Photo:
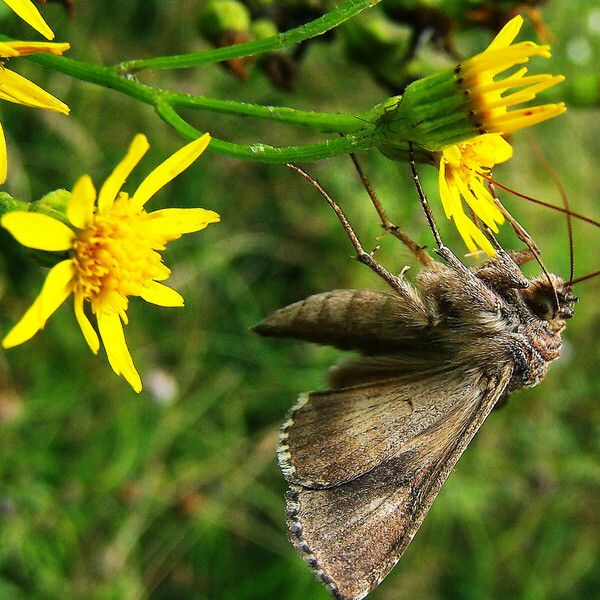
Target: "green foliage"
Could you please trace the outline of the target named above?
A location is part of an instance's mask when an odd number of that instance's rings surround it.
[[[324,600],[328,597],[286,539],[283,494],[286,486],[274,460],[277,429],[299,392],[322,387],[326,369],[341,355],[330,349],[291,342],[258,339],[248,330],[270,311],[306,295],[338,287],[383,285],[365,268],[351,260],[351,248],[329,208],[305,182],[281,166],[234,161],[209,152],[153,200],[150,208],[199,206],[219,211],[223,222],[172,244],[167,255],[175,286],[186,297],[186,309],[163,309],[132,300],[127,338],[146,388],[139,396],[111,372],[104,355],[92,357],[75,322],[71,306],[62,307],[35,338],[23,346],[0,354],[0,598],[44,600],[231,599]],[[376,599],[588,599],[600,595],[600,373],[598,279],[580,285],[578,312],[567,328],[565,354],[538,388],[514,395],[506,407],[493,413],[447,482],[426,521],[400,563],[372,597]],[[98,185],[121,157],[135,132],[144,131],[153,146],[143,165],[154,166],[184,143],[147,108],[116,92],[73,81],[22,61],[17,68],[71,105],[70,118],[3,103],[3,122],[9,142],[10,177],[6,188],[14,197],[35,199],[58,187],[70,188],[80,174],[89,173]],[[68,23],[55,3],[43,8],[59,39],[69,39],[75,56],[104,63],[202,48],[196,29],[197,2],[108,2],[78,2],[75,21]],[[145,74],[153,83],[221,98],[332,111],[359,111],[386,97],[361,67],[345,62],[343,46],[313,44],[302,65],[295,96],[275,92],[259,71],[243,84],[215,65],[187,71]],[[559,204],[558,192],[527,140],[542,148],[558,172],[577,211],[596,216],[600,184],[597,164],[598,110],[574,111],[515,137],[515,159],[497,169],[496,178],[523,192]],[[394,271],[411,260],[392,238],[381,238],[375,215],[347,158],[314,164],[310,170],[346,210],[366,248],[381,245],[378,258]],[[4,333],[21,316],[40,289],[46,271],[26,259],[22,249],[4,231],[0,235],[0,330]],[[432,244],[407,171],[374,152],[363,157],[366,168],[391,217],[423,243]],[[550,71],[571,76],[593,67],[571,61],[568,43],[584,36],[596,45],[600,38],[593,28],[594,0],[572,5],[554,1],[543,12],[557,39]],[[549,269],[568,274],[566,230],[562,216],[504,195],[506,205],[538,241]],[[222,138],[290,145],[310,141],[304,130],[231,117],[199,114],[194,122]],[[575,223],[576,273],[598,269],[600,231]],[[459,253],[463,247],[437,202],[435,169],[424,165],[420,171],[446,240]],[[480,29],[458,39],[462,51],[483,49],[491,38]],[[506,247],[521,247],[506,226],[500,239]],[[139,168],[126,187],[133,190],[146,170]]]

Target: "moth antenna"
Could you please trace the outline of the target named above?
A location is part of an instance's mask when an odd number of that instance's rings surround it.
[[[342,210],[339,206],[329,195],[317,180],[300,167],[292,163],[286,163],[286,166],[297,172],[309,182],[323,197],[336,214],[345,231],[356,251],[356,259],[370,268],[402,296],[406,294],[406,285],[401,278],[394,275],[376,261],[370,253],[365,252],[357,236]]]
[[[574,244],[572,218],[570,207],[570,201],[567,193],[557,173],[550,163],[543,151],[536,142],[532,135],[527,135],[527,140],[531,148],[543,166],[550,176],[558,190],[562,200],[563,206],[567,212],[566,217],[568,236],[570,263],[570,269],[569,282],[572,283],[574,275]]]
[[[570,279],[569,283],[571,286],[582,282],[593,278],[599,275],[600,275],[600,271],[596,271],[574,279]]]
[[[397,226],[390,221],[375,191],[371,185],[355,153],[351,153],[350,156],[356,171],[365,189],[371,200],[374,207],[380,218],[382,228],[389,233],[401,241],[415,256],[420,263],[426,266],[431,265],[433,260],[429,254],[425,251],[426,247],[419,244]]]
[[[480,172],[477,172],[482,178],[498,187],[499,188],[515,196],[541,206],[569,215],[574,218],[585,222],[596,227],[600,228],[600,221],[574,211],[568,210],[563,207],[555,205],[521,193],[505,185],[485,174]]]

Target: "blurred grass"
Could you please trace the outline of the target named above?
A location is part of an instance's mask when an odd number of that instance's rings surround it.
[[[300,391],[322,387],[325,370],[340,354],[330,349],[292,342],[257,339],[248,329],[275,308],[314,293],[338,287],[381,285],[367,269],[350,260],[351,250],[334,216],[306,183],[282,167],[240,163],[208,153],[152,202],[151,210],[163,206],[201,206],[219,211],[223,222],[172,244],[166,258],[173,271],[173,284],[187,298],[185,310],[166,310],[132,301],[127,337],[146,387],[139,397],[111,373],[104,357],[91,356],[66,305],[31,342],[0,355],[0,598],[67,599],[326,599],[327,595],[286,540],[283,493],[286,487],[274,459],[277,428]],[[450,477],[414,542],[373,599],[600,598],[600,373],[598,280],[580,285],[577,313],[566,331],[565,354],[538,388],[515,394],[505,408],[494,413]],[[9,139],[10,173],[8,190],[22,198],[35,198],[55,187],[70,187],[80,173],[90,173],[98,184],[109,173],[135,132],[144,131],[154,146],[128,187],[183,143],[146,108],[113,92],[73,82],[23,62],[19,69],[69,103],[71,119],[2,104],[2,119]],[[72,56],[108,63],[127,58],[203,48],[194,29],[195,0],[110,2],[76,4],[76,22],[68,22],[56,4],[44,8],[60,39],[72,41]],[[341,67],[341,47],[312,45],[293,98],[272,90],[258,74],[243,86],[218,67],[144,76],[155,83],[214,96],[327,110],[361,110],[384,96],[358,66]],[[556,168],[577,211],[597,216],[600,120],[597,109],[573,111],[535,129],[532,135]],[[552,2],[543,12],[556,38],[554,58],[536,70],[572,74],[595,70],[600,43],[598,3],[588,0],[574,4]],[[398,270],[411,258],[388,238],[378,241],[378,226],[347,159],[312,165],[311,170],[347,211],[367,248],[381,243],[380,261]],[[45,271],[32,264],[8,235],[0,232],[0,326],[3,333],[22,315],[41,286]],[[431,244],[407,170],[371,153],[362,159],[391,216],[422,242]],[[564,218],[505,195],[505,202],[541,245],[548,267],[561,274],[569,272]],[[517,190],[558,203],[559,194],[523,136],[517,135],[515,159],[494,174]],[[305,141],[306,132],[228,117],[196,114],[194,122],[225,138],[282,143]],[[577,274],[597,269],[600,232],[579,223],[575,225]],[[463,247],[435,205],[446,240],[460,253]],[[462,50],[485,47],[482,33],[459,39]],[[432,199],[436,199],[435,172],[425,166],[421,172]],[[505,229],[501,242],[515,248],[515,237]]]

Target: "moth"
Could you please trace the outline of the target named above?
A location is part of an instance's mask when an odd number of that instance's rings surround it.
[[[476,268],[468,268],[442,244],[436,249],[443,262],[419,256],[424,264],[414,286],[401,276],[395,278],[392,292],[367,289],[341,289],[315,295],[276,311],[254,328],[259,335],[292,338],[359,352],[330,369],[327,390],[302,394],[282,428],[277,453],[279,465],[290,486],[286,496],[287,525],[291,542],[336,599],[361,600],[383,580],[409,545],[446,478],[492,409],[516,390],[537,385],[561,351],[561,333],[573,312],[574,297],[570,283],[551,273],[528,280],[519,267],[533,256],[528,250],[509,254],[497,246],[497,256]],[[368,257],[356,240],[359,260],[369,263]]]

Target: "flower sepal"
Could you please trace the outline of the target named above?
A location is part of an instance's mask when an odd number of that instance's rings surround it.
[[[38,200],[31,203],[29,210],[35,212],[42,213],[61,221],[70,226],[70,223],[67,216],[67,211],[71,196],[71,191],[60,188],[48,193]]]
[[[413,82],[407,87],[403,96],[392,97],[382,105],[383,111],[377,123],[385,146],[405,145],[408,140],[431,151],[439,150],[448,145],[476,136],[479,132],[472,121],[465,94],[457,84],[457,74],[455,69],[450,68]]]

